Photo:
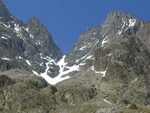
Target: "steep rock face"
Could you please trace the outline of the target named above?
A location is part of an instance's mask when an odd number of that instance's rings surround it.
[[[98,26],[94,28],[89,29],[87,32],[85,32],[81,33],[81,34],[78,41],[74,46],[73,48],[69,53],[66,59],[66,62],[67,60],[70,64],[72,63],[76,63],[78,64],[85,60],[86,60],[86,58],[93,55],[93,51],[95,50],[96,46],[99,41],[100,37],[101,39],[101,35],[100,32],[101,28],[102,27]]]
[[[125,34],[135,33],[137,30],[139,24],[139,20],[129,14],[122,12],[116,11],[112,11],[112,12],[108,14],[106,19],[104,23],[100,26],[97,26],[92,28],[85,32],[80,34],[79,40],[75,44],[72,50],[66,55],[65,62],[66,62],[68,66],[78,65],[80,69],[79,69],[80,71],[85,70],[93,70],[94,67],[93,66],[95,61],[95,57],[94,54],[97,48],[102,47],[106,42],[107,44],[107,39],[111,40],[119,38],[123,38]],[[98,60],[97,58],[96,60]]]
[[[112,55],[111,50],[114,51],[116,51],[121,54],[122,50],[119,50],[118,52],[117,48],[112,49],[115,44],[115,46],[118,44],[123,40],[125,40],[125,42],[128,38],[125,39],[124,37],[128,37],[134,34],[135,36],[138,30],[139,32],[140,27],[142,24],[142,22],[140,21],[135,17],[123,12],[116,11],[112,11],[112,12],[108,14],[106,19],[104,23],[100,26],[97,26],[90,29],[86,32],[82,33],[81,34],[78,41],[77,42],[74,46],[72,50],[68,53],[64,59],[63,59],[65,64],[63,69],[66,70],[68,70],[68,68],[76,66],[77,68],[79,68],[74,71],[71,72],[73,72],[77,71],[78,72],[88,71],[90,70],[94,72],[95,73],[99,73],[103,76],[105,76],[106,72],[107,66],[106,62],[110,62],[106,56],[104,57],[106,58],[99,58],[96,56],[108,54],[107,55],[107,57],[111,57]],[[98,52],[102,49],[104,52],[104,53]],[[110,47],[107,48],[107,44],[108,46],[110,42]],[[125,48],[121,45],[120,43],[120,47]],[[75,74],[71,73],[70,73],[71,76]],[[120,54],[115,53],[118,55]],[[100,71],[101,69],[101,73]]]
[[[42,24],[41,25],[39,21],[36,17],[32,17],[28,22],[27,24],[27,28],[30,34],[34,36],[31,38],[34,38],[30,40],[32,40],[31,42],[37,46],[38,52],[43,53],[46,57],[46,55],[52,57],[52,58],[57,60],[61,58],[62,56],[62,54],[60,50],[56,45],[53,40],[51,35],[48,31],[47,28],[45,28]]]
[[[82,34],[79,40],[75,45],[72,51],[65,57],[66,66],[78,65],[78,73],[71,73],[67,74],[73,78],[60,84],[61,87],[67,87],[73,85],[72,87],[76,87],[77,84],[80,84],[82,86],[86,85],[87,87],[95,85],[97,94],[95,102],[101,102],[103,101],[108,104],[105,107],[109,105],[122,106],[127,106],[131,104],[141,104],[139,105],[149,104],[149,88],[150,84],[149,73],[149,67],[150,63],[149,61],[150,57],[149,48],[149,37],[147,37],[149,34],[149,23],[141,21],[137,18],[126,13],[116,11],[118,12],[112,12],[107,16],[106,20],[103,25],[95,31],[99,33],[93,38],[92,32],[96,28],[92,28],[92,29]],[[90,44],[95,46],[88,46],[89,42]],[[83,56],[84,59],[80,60]],[[87,52],[89,54],[86,56]]]
[[[140,99],[141,102],[140,105],[143,101],[143,105],[145,103],[149,104],[149,88],[150,84],[149,73],[149,64],[150,66],[149,58],[150,60],[149,44],[148,46],[149,38],[145,36],[148,34],[147,23],[143,24],[143,22],[134,17],[126,16],[118,15],[118,11],[117,13],[110,14],[108,19],[109,20],[109,18],[116,18],[110,20],[113,21],[108,24],[109,21],[105,23],[102,28],[102,32],[105,34],[104,39],[100,42],[98,47],[96,51],[95,52],[95,60],[94,71],[95,71],[104,79],[109,82],[110,81],[120,82],[122,85],[121,89],[118,89],[122,92],[119,97],[123,100],[125,100],[129,102],[138,103]],[[115,27],[111,30],[110,32],[110,26],[111,26]],[[117,30],[118,26],[120,26],[121,30]],[[128,18],[125,22],[124,17]],[[135,85],[134,87],[135,83],[139,88],[139,90]],[[121,17],[122,22],[119,22],[119,21]],[[115,22],[120,23],[120,24],[114,24]],[[140,32],[142,28],[144,32]],[[141,96],[143,98],[140,98],[140,94]],[[116,17],[117,14],[117,19]]]
[[[99,51],[96,50],[95,55],[95,56],[99,55],[107,57],[105,55],[106,53],[108,58],[109,56],[110,58],[113,54],[114,53],[109,51],[116,51],[119,53],[116,56],[120,54],[125,51],[123,49],[127,49],[123,46],[125,45],[120,45],[124,42],[128,43],[126,42],[132,43],[130,39],[130,37],[136,35],[136,32],[139,30],[136,28],[139,28],[139,21],[138,19],[123,12],[115,11],[112,12],[108,14],[106,19],[104,23],[101,28],[101,34],[103,37],[101,41],[99,41],[97,48]],[[105,62],[105,59],[99,59],[99,61],[104,62]],[[118,51],[118,49],[122,49],[122,50]],[[103,50],[105,52],[100,52]],[[97,57],[95,60],[98,60]],[[109,62],[108,60],[107,62]]]
[[[18,68],[24,70],[28,70],[26,71],[32,72],[37,75],[39,75],[42,73],[47,72],[45,73],[50,75],[48,76],[56,76],[59,70],[59,67],[53,62],[56,62],[61,58],[62,54],[61,50],[57,47],[52,38],[52,37],[46,28],[34,17],[29,20],[28,24],[24,24],[23,22],[12,16],[8,14],[10,14],[5,6],[1,0],[0,5],[2,9],[0,13],[1,18],[0,19],[0,67],[0,71],[5,71]],[[47,62],[51,62],[51,64],[46,65]],[[51,67],[46,72],[46,70],[49,66]]]

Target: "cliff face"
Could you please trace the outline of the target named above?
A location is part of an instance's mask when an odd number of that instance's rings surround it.
[[[51,62],[49,60],[57,62],[62,56],[62,54],[61,50],[57,47],[52,38],[52,37],[46,28],[46,27],[41,24],[38,19],[34,17],[30,19],[28,23],[26,24],[14,17],[10,14],[5,5],[4,5],[1,0],[0,5],[0,9],[1,7],[0,14],[1,18],[0,19],[0,65],[0,71],[6,71],[11,69],[15,69],[17,68],[31,72],[37,75],[41,75],[40,74],[45,72],[48,66],[46,64],[47,62]],[[54,64],[51,64],[51,67],[55,68],[47,71],[51,71],[48,73],[46,73],[50,76],[56,76],[56,72],[59,71],[59,67]],[[56,70],[55,72],[55,73],[50,70]]]

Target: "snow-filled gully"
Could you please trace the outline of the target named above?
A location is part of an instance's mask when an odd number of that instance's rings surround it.
[[[59,67],[60,68],[59,73],[55,78],[50,77],[48,74],[47,74],[50,67],[49,68],[49,64],[54,63],[56,62],[54,60],[50,60],[50,61],[46,63],[46,68],[45,72],[38,75],[39,76],[40,76],[45,79],[48,83],[52,85],[56,85],[58,83],[71,78],[70,76],[63,76],[66,75],[72,72],[79,71],[79,66],[78,65],[74,65],[70,67],[65,65],[67,65],[67,63],[65,61],[65,56],[63,56],[61,60],[56,63]],[[33,70],[33,72],[32,70],[33,74],[37,75],[37,72]],[[64,69],[68,68],[67,69],[67,70]]]
[[[89,53],[80,59],[82,62],[81,61],[77,66],[77,64],[70,66],[66,65],[69,63],[65,62],[66,55],[65,57],[65,55],[57,62],[49,57],[42,57],[41,55],[41,58],[47,60],[45,72],[40,74],[34,70],[32,70],[32,73],[35,75],[40,76],[46,80],[49,84],[54,85],[55,85],[63,81],[72,78],[67,74],[75,72],[79,72],[80,70],[80,66],[84,64],[83,62],[85,60],[88,59],[92,59],[93,57],[94,56],[90,55],[90,51]],[[51,64],[57,64],[55,65],[59,66],[60,70],[59,68],[59,74],[55,77],[53,78],[48,75],[49,68],[52,68],[48,65]],[[94,71],[96,73],[101,74],[104,78],[106,74],[106,70],[101,72],[100,72],[93,70],[91,71]],[[97,40],[95,44],[93,47],[94,48],[98,42]],[[30,64],[27,62],[26,62],[26,63]]]

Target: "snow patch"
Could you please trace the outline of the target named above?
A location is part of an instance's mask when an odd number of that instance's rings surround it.
[[[136,23],[136,19],[129,19],[129,27],[134,27]]]
[[[91,70],[95,72],[97,74],[101,74],[103,76],[101,77],[106,77],[107,69],[104,71],[96,71],[94,67],[95,66],[91,66]]]
[[[10,25],[7,25],[3,23],[2,25],[7,28],[10,28]]]
[[[2,34],[4,37],[10,38],[12,37],[7,34]]]
[[[5,57],[1,58],[1,59],[6,61],[10,61],[12,59]]]
[[[10,28],[11,27],[9,23],[9,25],[5,24],[2,22],[0,22],[0,24],[4,26],[6,28]]]
[[[32,73],[37,76],[39,76],[39,73],[33,70],[32,69]]]
[[[91,66],[91,70],[94,71],[95,71],[94,66]]]
[[[46,74],[48,73],[42,73],[40,76],[44,78],[48,83],[52,85],[56,85],[57,83],[61,82],[70,78],[69,76],[63,77],[58,77],[52,78],[48,75]]]
[[[22,29],[23,28],[18,25],[20,24],[14,24],[14,29],[17,35],[17,37],[18,37],[24,40],[25,39],[23,34],[21,33]]]
[[[104,102],[108,103],[108,104],[112,105],[112,104],[109,100],[105,99],[104,98]]]
[[[121,35],[123,31],[125,31],[130,28],[135,26],[136,22],[136,19],[129,19],[127,23],[123,18],[122,20],[123,24],[121,28],[122,29],[118,31],[118,35]],[[125,28],[126,28],[126,29],[125,30]]]
[[[33,39],[34,39],[34,36],[31,34],[29,34],[29,37]]]
[[[20,30],[19,24],[13,24],[16,26],[14,28],[16,32],[19,32]]]
[[[79,59],[82,60],[83,60],[87,58],[89,56],[87,55],[84,56]]]
[[[111,55],[112,57],[112,53],[110,53],[106,55],[110,57]]]
[[[1,38],[6,40],[9,39],[3,36],[1,36]]]
[[[122,33],[122,31],[120,29],[118,32],[118,35],[121,35]]]
[[[60,68],[60,72],[58,76],[63,76],[68,74],[72,72],[79,71],[79,65],[74,65],[70,67],[66,67],[68,70],[63,71],[65,70],[61,71],[61,70]]]
[[[34,44],[38,45],[41,45],[41,42],[39,41]]]
[[[101,47],[104,47],[105,44],[108,43],[108,37],[106,37],[102,40]]]
[[[18,59],[23,59],[23,57],[19,56]]]
[[[107,70],[103,71],[100,71],[100,75],[101,73],[103,78],[104,76],[105,78]]]
[[[26,60],[26,62],[30,67],[31,65],[31,64],[29,60]]]
[[[78,59],[74,62],[79,63],[80,59]]]
[[[20,56],[16,56],[15,58],[21,60],[24,58]]]
[[[86,63],[81,63],[78,65],[82,66],[86,65]]]
[[[135,79],[131,81],[131,85],[132,84],[138,81],[138,78],[135,78]]]
[[[44,62],[40,63],[40,66],[43,66],[44,63],[42,63]]]
[[[60,59],[57,63],[58,67],[59,65],[60,71],[61,72],[63,72],[64,69],[67,64],[65,61],[66,56],[63,56],[62,59]]]
[[[27,28],[29,27],[25,28],[26,32],[29,32],[29,28]]]
[[[40,55],[41,59],[43,59],[47,61],[48,62],[50,63],[48,64],[56,64],[55,60],[48,56],[44,57],[43,56],[41,52]]]
[[[87,59],[92,59],[93,57],[93,55],[91,55],[86,58]]]
[[[58,65],[60,69],[58,77],[59,76],[63,76],[70,73],[75,71],[79,71],[79,65],[67,66],[67,63],[65,61],[66,56],[63,56],[61,60],[59,61],[58,61],[57,65]],[[67,70],[65,70],[66,67]]]
[[[88,46],[84,46],[78,49],[81,51],[82,51],[86,49],[87,47]]]
[[[50,67],[49,68],[49,63],[50,65],[53,60],[50,60],[50,61],[46,63],[46,68],[45,72],[40,74],[40,76],[44,78],[48,83],[52,85],[56,85],[57,83],[61,82],[70,78],[71,77],[67,76],[63,77],[63,75],[68,74],[66,73],[71,71],[64,71],[64,67],[66,64],[64,60],[65,60],[65,55],[57,64],[59,65],[60,69],[60,73],[54,78],[51,77],[47,74]]]
[[[79,71],[79,65],[74,65],[69,67],[65,61],[66,56],[63,56],[62,59],[61,59],[56,63],[52,58],[48,57],[42,57],[41,55],[42,59],[45,59],[49,61],[46,63],[46,67],[45,72],[40,74],[36,73],[34,72],[36,71],[31,71],[34,73],[32,74],[39,75],[46,80],[49,84],[54,85],[56,85],[58,83],[71,78],[70,76],[63,76],[66,75],[72,72]],[[51,67],[50,68],[49,64],[57,64],[59,67],[60,68],[59,73],[56,77],[53,78],[48,75],[48,72]],[[65,70],[66,69],[68,70]]]

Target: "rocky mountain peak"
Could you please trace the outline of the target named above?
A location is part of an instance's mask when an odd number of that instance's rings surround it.
[[[47,29],[43,24],[41,24],[39,19],[35,17],[32,17],[32,19],[31,17],[27,23],[26,30],[27,28],[27,30],[30,34],[33,41],[34,45],[38,46],[39,51],[44,54],[48,56],[49,56],[49,55],[55,59],[59,59],[62,55],[62,53],[60,49],[58,48],[53,39],[52,36]],[[43,48],[45,51],[45,53],[43,53]]]
[[[0,0],[0,17],[9,17],[11,15],[9,11],[3,2],[3,0]]]
[[[118,11],[114,10],[115,11],[112,11],[107,14],[105,22],[107,23],[110,22],[108,23],[114,22],[119,20],[133,18],[137,18],[132,15],[126,12],[122,11]]]
[[[12,15],[7,15],[0,19],[0,67],[0,71],[5,71],[18,68],[19,69],[28,71],[34,74],[35,75],[43,75],[43,79],[46,76],[53,76],[53,77],[57,75],[59,71],[59,68],[56,63],[62,56],[62,53],[58,46],[55,43],[52,36],[48,31],[46,27],[42,24],[40,22],[36,17],[32,17],[28,22],[27,24],[24,23],[15,17],[10,16]],[[2,8],[4,8],[2,1],[1,2]],[[5,11],[4,14],[8,14]],[[2,11],[4,10],[0,10],[0,12]]]
[[[140,23],[139,19],[137,17],[133,16],[130,14],[125,12],[119,11],[114,11],[110,12],[106,17],[106,21],[105,19],[104,24],[102,24],[101,30],[101,34],[103,38],[101,39],[103,39],[102,42],[103,43],[108,42],[105,40],[116,38],[122,38],[123,36],[123,35],[132,33],[136,33],[139,27],[139,23]]]
[[[32,16],[28,21],[29,24],[35,23],[38,24],[40,23],[39,19],[35,16]]]
[[[32,17],[28,20],[27,25],[29,28],[33,28],[38,27],[39,28],[44,27],[40,22],[40,20],[36,17],[34,16]]]

